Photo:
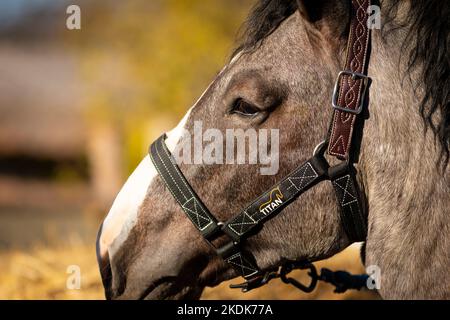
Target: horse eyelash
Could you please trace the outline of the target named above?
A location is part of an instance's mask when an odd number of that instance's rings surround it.
[[[258,115],[261,111],[258,107],[253,104],[250,103],[242,98],[237,98],[233,103],[229,111],[229,114],[238,114],[238,115],[250,118],[252,118]],[[240,103],[244,103],[256,110],[256,112],[252,113],[247,113],[241,112],[238,110],[236,109],[238,108]]]

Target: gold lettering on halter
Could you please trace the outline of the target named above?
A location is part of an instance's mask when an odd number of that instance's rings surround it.
[[[280,187],[277,187],[270,192],[269,200],[266,202],[260,205],[259,210],[262,214],[267,215],[273,211],[283,203],[283,199],[284,197],[280,189]]]

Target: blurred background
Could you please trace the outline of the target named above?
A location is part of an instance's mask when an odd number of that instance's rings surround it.
[[[145,155],[149,144],[162,132],[172,128],[203,91],[228,59],[239,29],[254,0],[151,0],[100,0],[96,1],[34,0],[0,0],[0,299],[104,299],[95,257],[95,239],[98,226],[127,177]],[[335,296],[332,286],[322,285],[313,294],[305,295],[275,280],[269,287],[245,295],[228,289],[226,284],[205,291],[203,299],[304,299],[342,299],[377,298],[373,293],[357,291]],[[358,247],[353,247],[318,265],[362,273]],[[66,28],[67,6],[75,4],[81,8],[81,30],[70,30]],[[81,271],[81,289],[73,290],[66,287],[70,265],[79,266]],[[301,279],[306,279],[305,274],[296,274]]]

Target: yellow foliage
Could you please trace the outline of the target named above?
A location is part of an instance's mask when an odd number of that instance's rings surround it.
[[[193,103],[226,62],[231,51],[240,25],[243,21],[253,0],[217,0],[205,2],[200,0],[133,0],[131,1],[118,1],[111,5],[106,6],[87,1],[82,31],[78,33],[65,34],[66,42],[78,49],[82,76],[85,87],[86,117],[89,125],[94,126],[99,122],[109,122],[118,130],[123,130],[124,143],[127,147],[125,160],[129,171],[136,165],[147,145],[155,136],[149,137],[137,136],[148,132],[147,127],[156,124],[162,117],[171,119],[170,124],[175,123]],[[134,121],[133,128],[129,127],[130,120]]]

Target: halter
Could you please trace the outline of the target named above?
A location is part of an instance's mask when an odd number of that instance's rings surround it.
[[[242,243],[249,237],[259,232],[266,221],[274,217],[305,192],[325,180],[330,181],[334,190],[344,230],[352,243],[366,240],[367,231],[367,219],[364,199],[359,190],[354,165],[354,155],[351,148],[356,139],[360,142],[363,133],[352,138],[356,122],[365,120],[361,114],[367,104],[367,93],[370,80],[366,74],[369,53],[370,33],[367,23],[370,0],[352,0],[350,30],[347,46],[347,56],[344,70],[338,74],[332,98],[333,116],[326,140],[318,145],[309,160],[302,164],[276,184],[258,197],[238,214],[225,222],[220,222],[213,216],[193,189],[176,163],[165,143],[165,133],[151,145],[149,152],[154,165],[167,188],[193,224],[220,257],[234,268],[246,281],[242,284],[231,286],[246,291],[262,286],[274,278],[281,278],[284,282],[292,284],[306,292],[312,291],[319,279],[335,284],[338,288],[339,280],[325,268],[319,276],[311,263],[289,261],[278,268],[266,271],[260,270],[252,253],[243,248]],[[286,276],[292,269],[309,269],[312,280],[310,285],[306,286]],[[325,152],[339,159],[341,163],[335,166],[330,166],[324,156]],[[348,287],[359,288],[365,285],[365,278],[350,278],[354,283]],[[216,247],[212,241],[225,235],[229,240],[224,246]]]

